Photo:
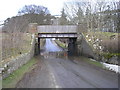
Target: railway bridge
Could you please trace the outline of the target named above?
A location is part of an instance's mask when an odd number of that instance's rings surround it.
[[[75,25],[46,25],[42,26],[37,26],[38,38],[38,46],[41,46],[39,45],[40,43],[40,39],[43,38],[68,38],[69,40],[68,47],[68,51],[69,53],[68,54],[72,55],[76,55],[77,53],[77,41],[76,43],[77,39],[77,36],[78,38],[77,33],[77,26]],[[40,50],[40,47],[39,48]]]
[[[68,43],[68,52],[69,52],[68,54],[72,55],[76,55],[85,54],[92,57],[94,56],[92,50],[86,41],[82,34],[82,32],[86,32],[81,29],[82,27],[83,26],[75,25],[41,25],[39,26],[35,23],[33,23],[29,25],[30,29],[29,28],[30,32],[35,33],[39,34],[38,35],[38,49],[40,53],[40,39],[45,38],[68,38],[69,42]]]

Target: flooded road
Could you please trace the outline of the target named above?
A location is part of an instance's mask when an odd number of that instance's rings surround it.
[[[62,51],[62,49],[57,46],[54,42],[47,38],[45,46],[45,51],[43,52],[41,52],[41,56],[38,57],[38,63],[34,66],[37,66],[32,70],[26,74],[24,76],[20,82],[15,86],[18,88],[118,88],[118,74],[114,73],[115,72],[108,71],[98,67],[85,62],[85,61],[82,60],[82,58],[74,57],[69,58],[66,53],[67,52]]]
[[[46,39],[45,48],[45,52],[56,52],[61,51],[63,50],[59,47],[57,45],[54,41],[51,41],[51,39]]]

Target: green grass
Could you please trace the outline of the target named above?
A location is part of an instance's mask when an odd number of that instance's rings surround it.
[[[110,36],[114,35],[118,36],[118,33],[108,32],[87,32],[87,33],[83,33],[84,36],[86,36],[88,33],[90,35],[90,37],[87,38],[85,37],[87,40],[89,40],[87,39],[93,36],[96,36],[93,38],[97,38],[105,40],[103,39],[109,39],[110,37]]]
[[[61,47],[65,49],[66,48],[67,48],[65,44],[58,40],[55,40],[56,43]]]
[[[105,52],[100,55],[104,56],[104,58],[109,59],[114,56],[120,56],[120,53],[105,53]]]
[[[3,45],[6,47],[2,48],[2,51],[0,47],[0,55],[3,51],[4,53],[2,55],[2,60],[3,58],[4,62],[0,62],[0,64],[5,65],[3,64],[13,59],[11,59],[12,57],[17,58],[15,57],[22,55],[20,54],[28,53],[32,46],[31,44],[32,38],[31,39],[31,34],[22,33],[22,40],[21,38],[22,42],[23,43],[19,43],[19,45],[15,45],[13,44],[12,46],[13,41],[12,43],[10,43],[10,39],[9,39],[11,35],[10,35],[7,33],[2,33],[4,34],[0,36],[2,36],[2,41],[5,41],[3,40],[8,41],[3,44]]]
[[[1,77],[2,79],[2,75],[0,73],[0,90],[2,90],[2,82]]]
[[[27,63],[15,71],[6,78],[2,80],[2,87],[5,88],[15,88],[15,86],[19,80],[21,80],[25,73],[30,71],[30,69],[36,62],[37,61],[36,58],[32,58],[29,62],[28,60],[28,63]]]
[[[83,57],[82,56],[82,60],[83,60],[93,65],[97,66],[101,68],[103,68],[103,66],[100,62],[96,61],[93,61],[89,59],[91,58]]]
[[[89,62],[89,63],[102,68],[103,66],[100,62],[88,60],[87,62]]]

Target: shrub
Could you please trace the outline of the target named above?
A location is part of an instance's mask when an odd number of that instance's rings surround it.
[[[116,39],[107,39],[102,41],[101,44],[104,48],[103,51],[106,52],[114,53],[118,53],[118,39],[114,38]]]

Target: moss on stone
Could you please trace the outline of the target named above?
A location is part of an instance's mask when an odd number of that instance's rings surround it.
[[[103,53],[101,54],[105,59],[109,59],[113,57],[114,56],[120,56],[120,53]]]
[[[2,80],[2,87],[5,88],[15,88],[16,85],[19,80],[21,80],[21,79],[24,75],[26,72],[30,71],[30,69],[36,62],[37,61],[36,58],[34,58],[29,61],[27,62],[29,63],[27,63],[18,69],[16,70],[11,74],[7,77]]]

